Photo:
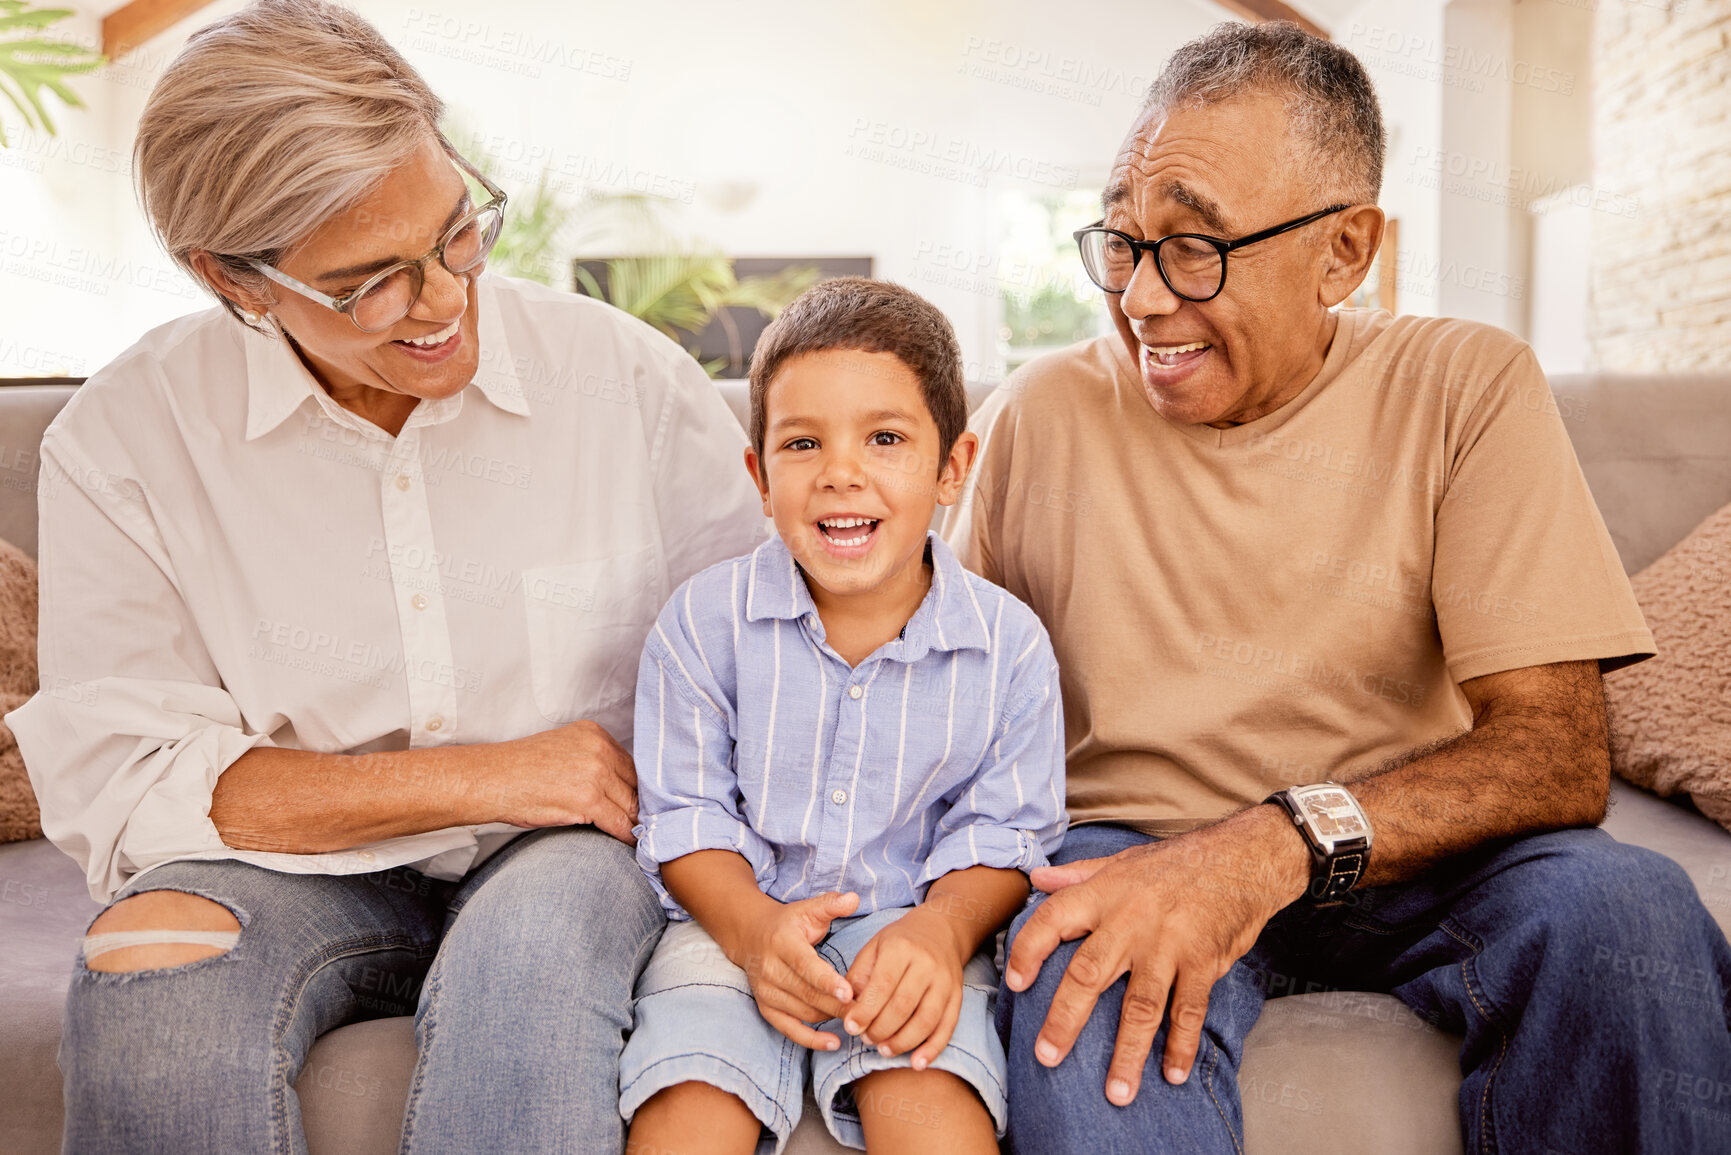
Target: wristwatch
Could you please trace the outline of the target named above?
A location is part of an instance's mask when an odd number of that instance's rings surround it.
[[[1312,903],[1320,906],[1335,905],[1360,881],[1367,867],[1373,836],[1369,820],[1350,791],[1335,782],[1295,787],[1274,793],[1264,802],[1278,804],[1288,812],[1310,850],[1313,861],[1312,878],[1307,894]]]

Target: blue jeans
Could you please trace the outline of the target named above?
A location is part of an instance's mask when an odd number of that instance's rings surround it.
[[[1160,1072],[1166,1029],[1157,1035],[1137,1098],[1127,1107],[1113,1106],[1103,1096],[1125,987],[1123,979],[1103,994],[1070,1055],[1054,1070],[1037,1063],[1033,1046],[1061,976],[1080,942],[1061,944],[1027,992],[999,991],[998,1024],[1009,1057],[1010,1149],[1016,1152],[1241,1152],[1243,1133],[1237,1078],[1244,1040],[1270,996],[1340,988],[1392,993],[1424,1019],[1464,1038],[1459,1108],[1465,1149],[1474,1152],[1731,1152],[1731,949],[1680,867],[1664,856],[1617,842],[1600,830],[1569,830],[1492,846],[1448,861],[1416,881],[1356,892],[1352,904],[1322,910],[1297,904],[1272,919],[1254,946],[1213,988],[1196,1063],[1186,1083],[1170,1087]],[[1125,828],[1095,825],[1071,829],[1055,863],[1108,855],[1151,840]],[[1037,898],[1012,926],[1012,939],[1038,904]]]
[[[414,1013],[419,1054],[403,1122],[402,1152],[620,1151],[625,1137],[618,1109],[617,1065],[630,1019],[633,983],[665,926],[662,912],[629,847],[591,827],[540,830],[513,841],[458,884],[434,880],[407,868],[350,876],[283,874],[232,861],[171,863],[143,875],[121,895],[164,889],[194,892],[228,907],[243,928],[232,951],[183,966],[129,973],[98,973],[78,963],[69,993],[59,1062],[65,1076],[65,1152],[211,1153],[306,1151],[293,1082],[317,1036],[349,1022]]]

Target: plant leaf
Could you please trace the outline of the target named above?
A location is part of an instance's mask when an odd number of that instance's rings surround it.
[[[16,30],[44,28],[74,14],[70,9],[31,9],[19,0],[12,3],[0,4],[0,33]]]
[[[772,319],[783,309],[820,279],[821,271],[813,266],[792,266],[772,274],[751,276],[741,279],[723,303],[731,306],[752,308]]]
[[[28,126],[31,116],[29,109],[25,107],[7,86],[0,84],[0,95],[4,95],[20,113],[25,118]],[[0,126],[0,144],[4,144],[3,126]]]
[[[598,300],[608,300],[595,277],[586,269],[579,265],[574,265],[574,274],[584,294]]]
[[[704,327],[721,301],[736,284],[730,263],[724,256],[699,254],[659,254],[640,257],[618,258],[608,262],[609,302],[677,339],[680,330],[693,334]]]
[[[17,35],[0,39],[0,90],[20,113],[27,129],[38,126],[51,135],[57,132],[42,96],[44,89],[69,108],[84,108],[83,102],[65,82],[67,76],[91,72],[106,62],[103,56],[94,50],[65,41]],[[0,34],[37,31],[74,14],[70,9],[33,9],[21,0],[0,0]],[[0,148],[9,143],[0,125]]]

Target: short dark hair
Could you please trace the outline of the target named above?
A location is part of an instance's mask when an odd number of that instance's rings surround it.
[[[839,277],[819,282],[791,303],[763,333],[754,350],[750,367],[750,438],[761,463],[766,435],[768,386],[778,371],[792,358],[803,354],[835,350],[893,354],[919,378],[921,395],[940,433],[939,471],[968,422],[968,407],[959,345],[949,321],[939,309],[913,291],[894,283],[858,277]]]
[[[1285,98],[1296,134],[1308,146],[1320,195],[1343,195],[1358,203],[1376,203],[1380,190],[1386,150],[1386,135],[1374,86],[1359,59],[1348,49],[1308,33],[1290,21],[1250,24],[1228,21],[1176,49],[1149,90],[1142,107],[1175,110],[1187,104],[1213,104],[1245,93],[1268,92]]]

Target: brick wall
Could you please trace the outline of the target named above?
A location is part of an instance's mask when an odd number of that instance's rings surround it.
[[[1594,186],[1611,204],[1629,206],[1612,196],[1635,198],[1628,211],[1593,212],[1588,340],[1590,364],[1606,370],[1657,372],[1731,368],[1731,0],[1597,0],[1594,52]]]

